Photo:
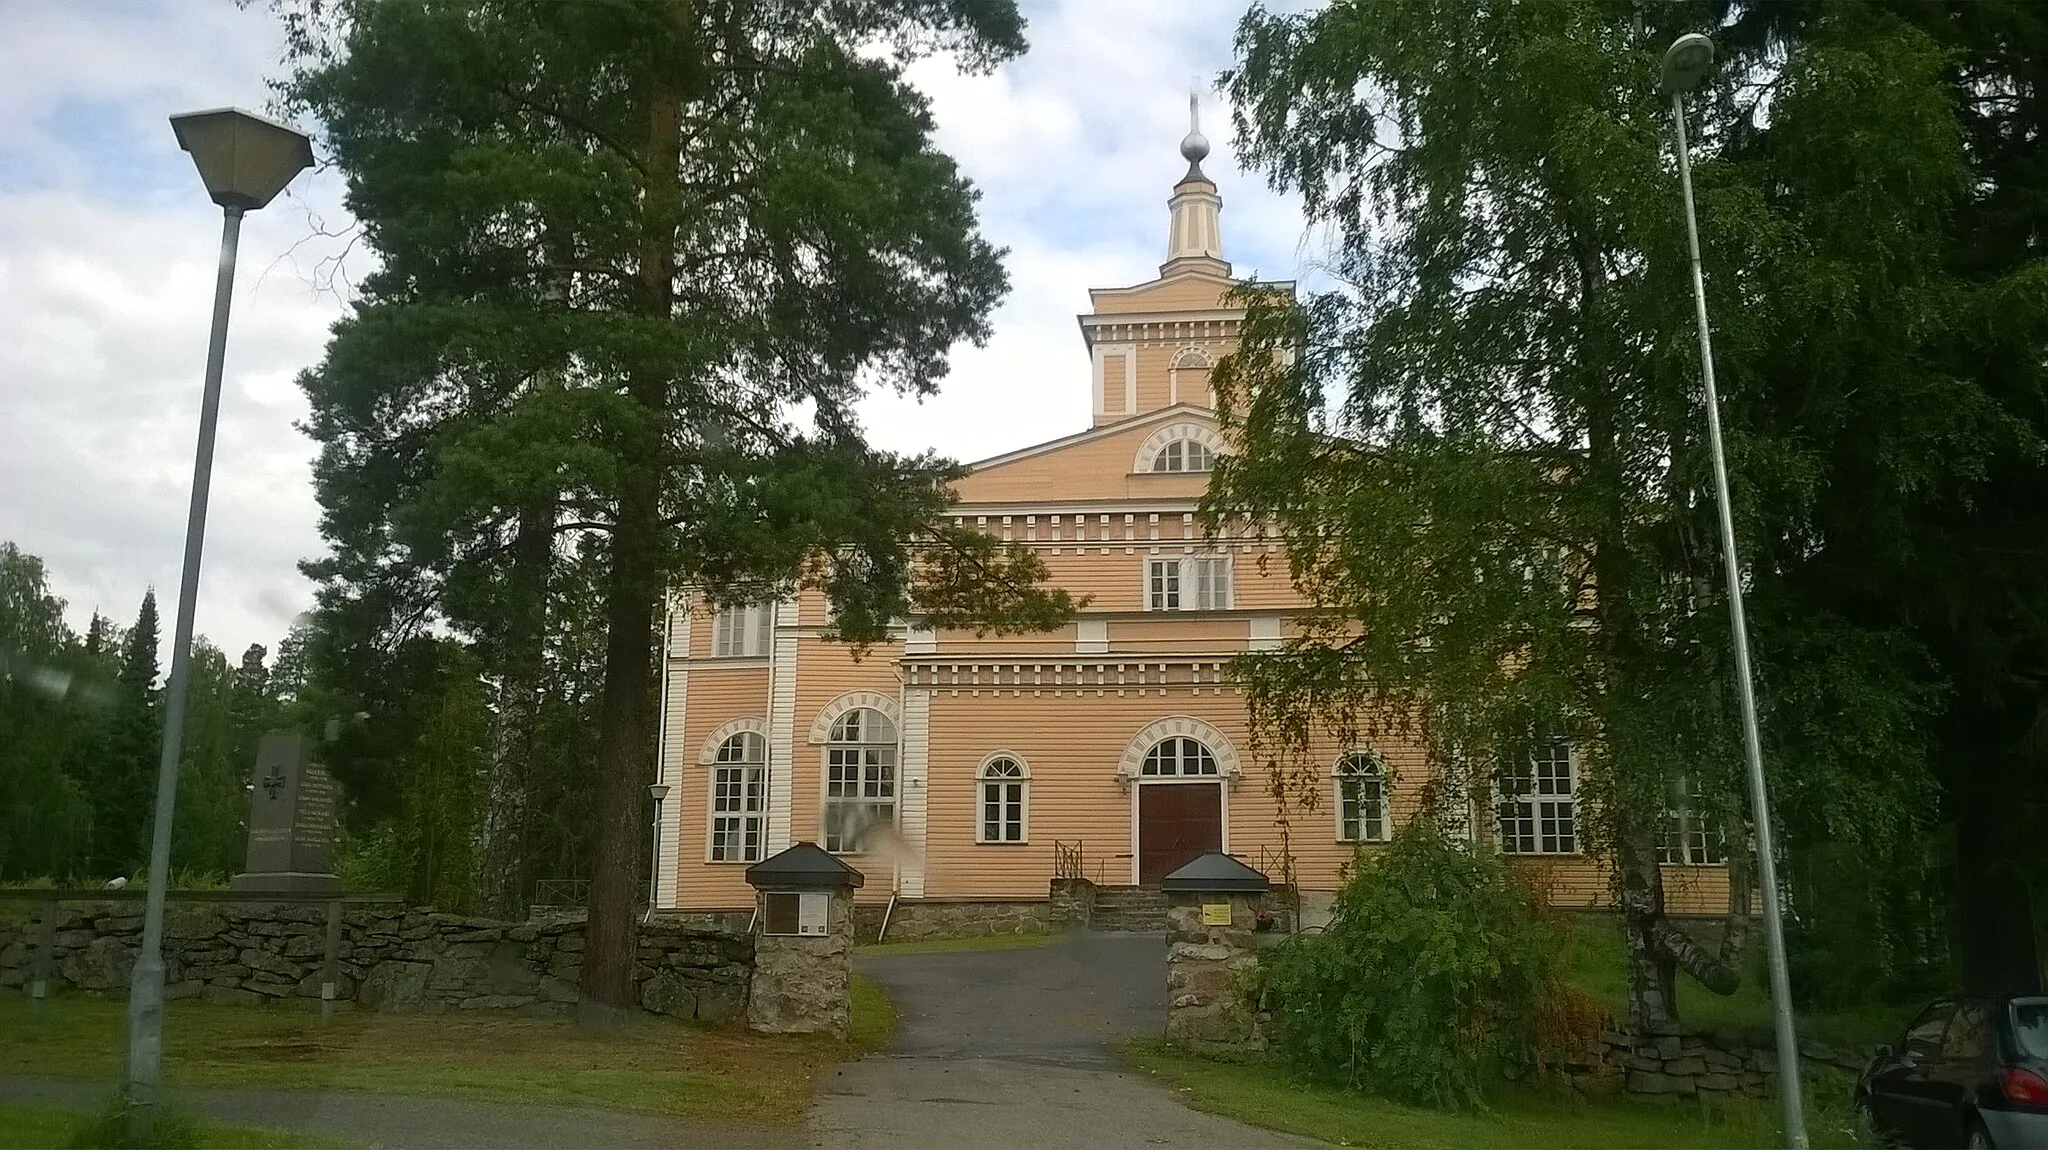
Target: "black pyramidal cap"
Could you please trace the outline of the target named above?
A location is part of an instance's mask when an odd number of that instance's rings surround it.
[[[1219,851],[1211,851],[1201,855],[1166,875],[1161,881],[1161,889],[1165,891],[1227,893],[1258,893],[1268,891],[1271,885],[1268,877],[1232,856]]]
[[[745,878],[753,887],[799,887],[821,889],[864,886],[863,873],[813,843],[807,841],[798,843],[746,869]]]

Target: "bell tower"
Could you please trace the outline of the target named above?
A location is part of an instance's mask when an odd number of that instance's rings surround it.
[[[1156,279],[1128,287],[1091,289],[1092,312],[1078,317],[1092,360],[1092,425],[1100,427],[1171,408],[1213,409],[1215,401],[1210,378],[1211,368],[1235,348],[1243,310],[1230,295],[1240,284],[1222,253],[1220,222],[1222,203],[1217,187],[1201,167],[1212,147],[1199,125],[1199,93],[1189,94],[1189,128],[1178,148],[1188,167],[1169,193],[1167,252]],[[1272,283],[1275,290],[1292,292],[1292,283]]]

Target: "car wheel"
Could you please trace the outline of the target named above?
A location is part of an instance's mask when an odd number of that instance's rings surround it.
[[[1973,1117],[1970,1121],[1965,1142],[1966,1150],[1997,1150],[1982,1120]]]

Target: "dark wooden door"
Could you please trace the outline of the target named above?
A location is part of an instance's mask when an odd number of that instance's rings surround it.
[[[1194,783],[1156,783],[1139,785],[1139,884],[1155,887],[1163,876],[1201,854],[1222,848],[1221,784],[1217,782]]]

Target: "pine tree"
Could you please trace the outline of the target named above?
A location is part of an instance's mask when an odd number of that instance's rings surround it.
[[[349,178],[348,204],[383,263],[306,383],[322,455],[317,478],[333,555],[313,568],[353,650],[390,649],[436,614],[481,634],[505,618],[482,611],[535,507],[562,549],[601,548],[602,690],[596,702],[595,808],[583,1018],[598,1022],[627,1009],[654,720],[656,622],[664,592],[681,581],[738,600],[803,582],[826,589],[846,639],[870,643],[914,610],[939,621],[1008,628],[1056,626],[1072,604],[1037,588],[1044,569],[1027,551],[942,525],[950,464],[877,452],[864,442],[849,409],[867,385],[930,391],[955,341],[981,339],[1004,280],[996,253],[974,230],[972,191],[931,143],[932,119],[901,71],[907,59],[941,48],[976,66],[1020,52],[1022,23],[1009,2],[888,0],[840,4],[658,0],[600,5],[411,2],[310,5],[297,24],[289,100],[325,123],[329,150]],[[529,674],[534,645],[525,637],[506,646],[501,682]]]

